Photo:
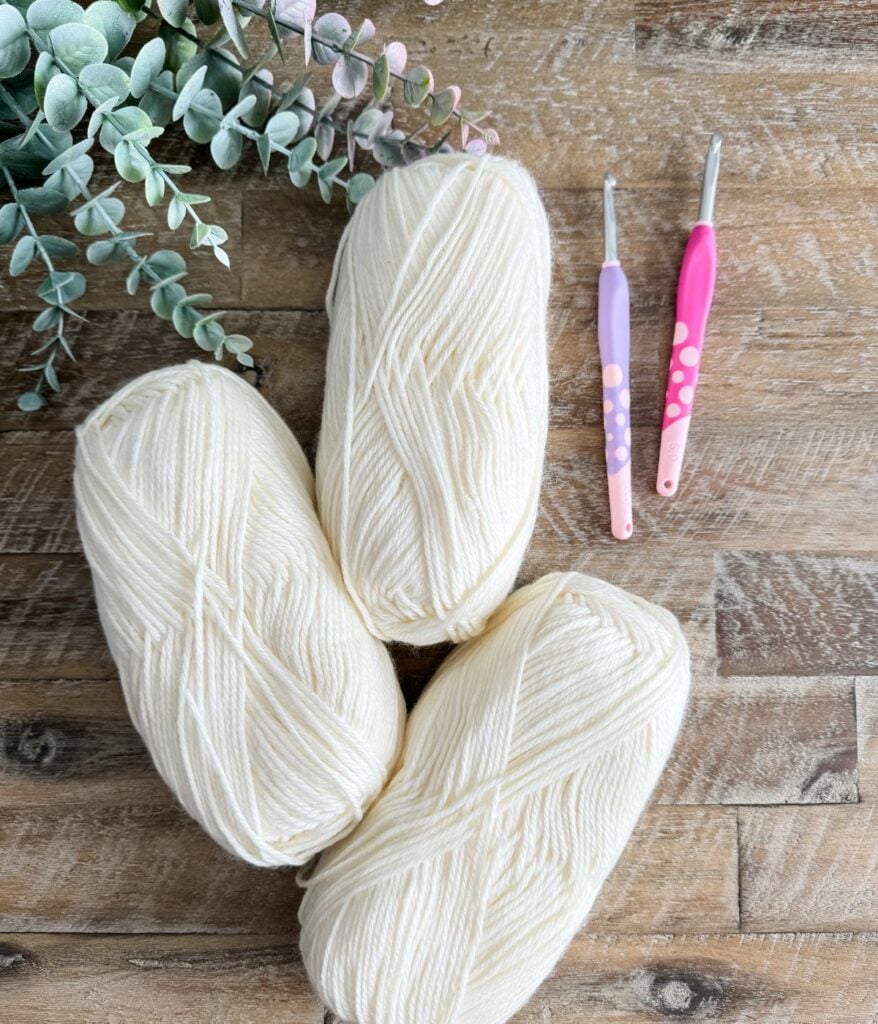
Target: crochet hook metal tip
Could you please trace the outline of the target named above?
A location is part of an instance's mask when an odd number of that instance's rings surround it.
[[[616,184],[614,176],[608,173],[603,179],[603,216],[604,238],[604,264],[617,262],[617,238],[613,191]]]
[[[716,195],[720,162],[720,153],[722,141],[722,135],[716,131],[711,137],[708,148],[704,167],[698,221],[704,223],[712,223],[715,199]]]

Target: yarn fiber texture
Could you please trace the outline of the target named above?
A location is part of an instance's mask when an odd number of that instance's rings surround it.
[[[439,670],[410,717],[401,767],[357,829],[321,857],[300,907],[303,960],[316,990],[341,1020],[358,1024],[501,1024],[528,1000],[567,947],[624,847],[672,748],[687,701],[689,674],[688,647],[672,614],[596,579],[573,573],[551,575],[515,593],[499,610],[482,636],[458,648]]]
[[[372,632],[380,638],[418,644],[463,640],[477,634],[511,588],[531,534],[537,512],[548,418],[546,320],[551,271],[550,232],[534,180],[520,165],[502,158],[439,154],[385,174],[356,210],[340,244],[327,300],[331,326],[325,399],[316,470],[320,515],[348,587]]]
[[[315,513],[313,477],[304,455],[287,427],[255,390],[230,371],[194,362],[146,374],[110,398],[78,428],[75,480],[78,526],[92,572],[101,621],[119,672],[129,711],[160,773],[187,811],[227,850],[256,865],[301,864],[353,827],[379,792],[400,751],[405,711],[388,652],[366,629],[345,590]]]

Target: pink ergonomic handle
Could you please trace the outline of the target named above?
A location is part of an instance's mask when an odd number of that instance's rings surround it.
[[[676,319],[665,402],[657,480],[657,493],[667,496],[675,494],[679,483],[693,406],[706,327],[716,276],[716,246],[714,229],[710,224],[697,223],[691,234],[683,258],[678,285]]]
[[[633,530],[631,478],[631,456],[629,357],[630,348],[629,291],[626,276],[617,261],[604,262],[599,279],[598,334],[602,368],[603,398],[607,473],[612,535],[621,540],[629,538]]]

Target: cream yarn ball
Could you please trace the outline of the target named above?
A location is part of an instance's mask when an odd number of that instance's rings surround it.
[[[521,166],[505,158],[436,155],[385,174],[355,212],[340,244],[327,300],[331,328],[323,418],[316,470],[320,515],[350,591],[372,632],[380,638],[418,644],[463,640],[479,633],[513,584],[534,525],[538,504],[548,417],[546,319],[551,267],[549,226],[535,183]]]
[[[356,830],[320,858],[300,908],[303,959],[316,990],[341,1020],[358,1024],[501,1024],[526,1002],[563,953],[623,849],[672,748],[685,707],[689,684],[688,647],[672,614],[595,579],[572,573],[550,575],[514,594],[497,612],[484,635],[456,650],[444,664],[411,715],[400,769]]]
[[[254,389],[230,371],[194,362],[142,375],[99,407],[77,431],[75,485],[79,530],[92,573],[101,621],[120,675],[129,711],[163,778],[189,813],[225,848],[256,865],[300,864],[353,827],[379,792],[399,753],[405,710],[387,651],[366,629],[345,590],[315,513],[313,478],[302,451],[283,422]]]

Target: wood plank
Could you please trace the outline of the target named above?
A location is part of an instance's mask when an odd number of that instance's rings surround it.
[[[878,686],[875,679],[864,678],[856,680],[856,700],[858,731],[859,763],[859,785],[860,799],[865,803],[874,804],[878,803]]]
[[[580,933],[559,965],[525,1009],[514,1017],[509,1024],[579,1024],[592,1020],[607,1024],[651,1024],[665,1020],[715,1021],[726,1024],[874,1024],[878,995],[878,975],[873,968],[878,954],[878,935],[766,935],[610,937]]]
[[[659,784],[655,799],[661,803],[692,804],[817,804],[857,802],[857,717],[852,680],[818,678],[809,680],[771,679],[697,680],[676,748]]]
[[[587,925],[589,931],[603,933],[646,933],[660,931],[677,933],[737,931],[738,925],[737,813],[732,808],[654,807],[646,812],[637,826],[629,844],[597,900]]]
[[[741,920],[743,931],[865,931],[878,929],[878,845],[875,840],[878,823],[878,808],[866,804],[848,807],[740,808]]]
[[[727,185],[716,202],[721,264],[714,299],[715,311],[760,312],[767,306],[875,306],[878,296],[872,275],[877,251],[872,239],[878,229],[878,193],[826,187],[817,192],[739,188]],[[261,307],[322,306],[342,222],[335,222],[333,213],[322,214],[313,230],[297,218],[283,216],[287,199],[270,191],[251,191],[244,195],[244,252],[247,265],[242,292],[243,305]],[[683,248],[697,210],[697,191],[657,187],[634,189],[622,182],[616,198],[620,245],[636,306],[672,306]],[[543,192],[553,231],[555,270],[553,301],[567,313],[593,308],[596,282],[602,259],[600,189],[551,189]],[[313,241],[314,248],[304,249],[302,238]]]
[[[743,60],[753,75],[798,72],[833,73],[872,70],[878,53],[878,12],[872,0],[850,0],[828,4],[819,0],[770,0],[754,5],[734,0],[659,0],[636,0],[636,47],[638,64],[687,71],[719,72],[740,70]]]
[[[93,598],[89,572],[82,555],[57,555],[49,556],[13,555],[0,558],[0,676],[5,679],[43,679],[52,677],[74,679],[108,679],[116,674],[101,630]]]
[[[194,1024],[273,1024],[281,1019],[294,1024],[323,1024],[323,1011],[309,986],[294,939],[288,933],[251,939],[229,936],[163,936],[109,937],[57,935],[0,935],[0,953],[4,979],[4,1012],[18,1024],[68,1024],[72,1021],[136,1021],[140,1024],[164,1024],[175,1019]]]
[[[298,898],[294,869],[269,871],[250,866],[226,853],[174,804],[168,792],[160,803],[96,808],[75,808],[35,806],[0,810],[0,927],[8,931],[169,932],[241,932],[286,928],[294,921]]]
[[[190,340],[181,338],[168,325],[150,313],[109,311],[94,313],[86,325],[80,325],[73,334],[78,363],[64,362],[61,368],[63,391],[46,412],[23,414],[14,407],[25,378],[15,369],[27,359],[30,317],[19,313],[0,318],[0,342],[11,355],[0,368],[0,430],[57,430],[75,426],[99,404],[128,381],[147,371],[191,359],[211,359]],[[285,418],[306,450],[313,447],[319,425],[323,389],[327,325],[324,313],[277,311],[233,311],[226,320],[229,330],[246,331],[253,339],[256,370],[245,372]],[[120,347],[119,338],[137,338],[137,343]]]
[[[721,675],[765,675],[878,674],[878,561],[827,555],[736,551],[719,553],[716,563],[716,625]],[[874,545],[877,534],[872,525],[865,526],[865,541]],[[792,544],[800,543],[796,534],[790,540]]]
[[[241,199],[239,194],[220,185],[214,177],[208,191],[213,203],[200,208],[201,218],[220,224],[230,235],[225,247],[231,258],[231,268],[227,269],[217,262],[209,248],[190,252],[188,243],[191,225],[174,232],[168,230],[164,208],[151,210],[135,193],[119,193],[127,202],[127,212],[122,225],[125,231],[147,232],[151,235],[134,241],[142,256],[163,249],[178,249],[186,259],[190,274],[185,283],[190,293],[208,292],[214,295],[213,306],[236,305],[240,303],[242,258]],[[39,231],[73,239],[81,246],[83,257],[78,263],[72,260],[61,265],[66,269],[76,267],[84,272],[88,283],[87,294],[74,305],[78,313],[106,309],[149,309],[149,288],[144,284],[136,296],[130,297],[125,290],[125,279],[133,265],[128,259],[97,267],[85,264],[84,254],[89,242],[75,231],[69,214],[52,217],[38,217]],[[18,278],[0,277],[0,303],[5,313],[15,310],[43,310],[45,305],[34,292],[46,275],[45,268],[36,260],[27,273]],[[13,246],[0,246],[0,264],[7,265]],[[108,154],[97,150],[97,161],[106,160],[111,170],[114,164]],[[166,324],[165,331],[173,334],[173,328]],[[179,162],[177,157],[171,157],[171,162]]]

